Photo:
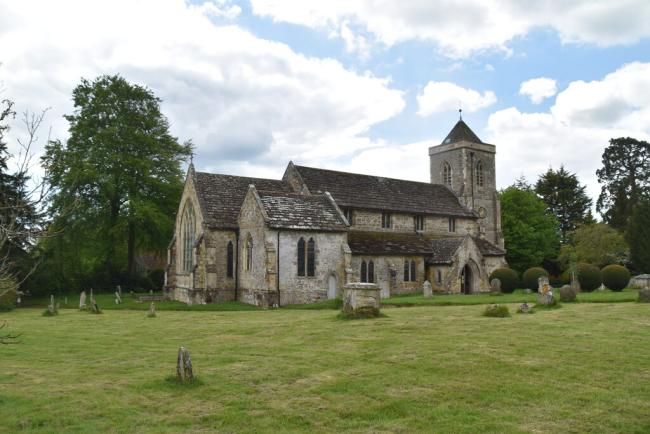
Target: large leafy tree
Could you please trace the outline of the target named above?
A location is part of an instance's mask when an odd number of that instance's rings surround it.
[[[630,249],[630,259],[635,269],[640,272],[650,273],[650,200],[645,199],[639,202],[634,209],[630,219],[626,234]]]
[[[625,229],[634,207],[642,197],[650,198],[650,143],[627,137],[610,140],[608,147],[604,151],[602,157],[602,168],[596,171],[599,181],[602,185],[600,194],[597,203],[597,210],[603,216],[603,220],[615,228],[621,230]]]
[[[63,235],[48,243],[49,250],[59,256],[59,266],[72,278],[83,278],[84,273],[101,272],[104,284],[109,279],[113,284],[124,272],[131,277],[134,273],[135,254],[139,250],[163,250],[171,234],[173,219],[182,188],[181,162],[191,153],[190,143],[182,145],[169,133],[169,122],[160,110],[160,101],[149,88],[127,82],[120,75],[99,77],[93,81],[84,80],[73,90],[74,112],[64,117],[70,122],[70,136],[66,144],[56,140],[49,143],[42,161],[53,192],[50,209],[53,219],[51,230]]]
[[[567,171],[562,165],[557,171],[549,167],[548,171],[540,176],[535,185],[535,191],[542,199],[546,204],[550,213],[554,215],[558,222],[560,241],[563,245],[568,242],[569,234],[575,230],[579,225],[585,223],[589,216],[589,212],[592,202],[585,192],[586,186],[580,185],[576,175]]]
[[[559,258],[560,263],[564,269],[569,269],[572,262],[585,262],[600,266],[600,267],[611,264],[618,264],[627,262],[629,254],[629,249],[622,233],[603,223],[595,223],[578,227],[572,235],[570,244],[562,246]]]
[[[510,266],[515,269],[521,271],[533,266],[538,266],[547,258],[555,258],[559,248],[559,241],[557,229],[557,221],[553,215],[547,212],[547,206],[526,184],[519,184],[511,186],[500,192],[502,229],[505,240],[505,247],[507,251],[506,258]]]

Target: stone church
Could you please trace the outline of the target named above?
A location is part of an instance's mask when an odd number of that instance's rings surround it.
[[[273,306],[314,302],[339,296],[345,283],[362,282],[377,283],[382,297],[421,292],[424,280],[430,281],[434,291],[470,294],[489,289],[488,276],[493,269],[505,265],[505,254],[500,224],[500,207],[495,184],[495,146],[481,141],[461,118],[441,144],[429,148],[430,183],[425,183],[306,167],[289,163],[281,180],[254,178],[197,172],[190,165],[176,220],[174,236],[169,246],[164,290],[170,298],[188,303],[206,303],[236,300],[261,306]]]

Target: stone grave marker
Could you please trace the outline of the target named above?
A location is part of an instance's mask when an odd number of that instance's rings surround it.
[[[79,308],[80,309],[84,309],[86,306],[86,295],[85,291],[82,291],[80,295]]]
[[[496,278],[495,278],[490,281],[490,289],[492,293],[501,293],[501,283],[500,279]]]
[[[432,286],[428,280],[425,280],[423,284],[423,297],[427,298],[431,298],[433,295]]]
[[[180,382],[183,383],[187,381],[192,381],[194,377],[193,374],[193,370],[189,352],[185,347],[181,346],[178,351],[177,364],[177,377]]]

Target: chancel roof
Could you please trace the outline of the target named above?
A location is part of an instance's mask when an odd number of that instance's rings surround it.
[[[461,118],[452,129],[443,141],[442,144],[448,144],[457,142],[464,141],[481,144],[482,142],[478,137]]]
[[[257,191],[268,218],[268,225],[272,228],[278,228],[302,230],[337,231],[347,231],[347,226],[342,217],[330,198],[325,195],[305,195],[293,193],[281,192]]]
[[[477,216],[472,211],[461,204],[455,194],[447,187],[443,185],[426,183],[374,176],[328,170],[301,166],[294,166],[311,193],[318,194],[329,192],[340,207],[393,211],[426,214],[474,218]]]
[[[216,174],[201,172],[194,172],[194,182],[203,215],[209,227],[234,229],[238,227],[237,221],[242,204],[248,190],[249,185],[254,185],[259,190],[269,190],[291,192],[290,188],[284,181],[260,178],[256,178]]]

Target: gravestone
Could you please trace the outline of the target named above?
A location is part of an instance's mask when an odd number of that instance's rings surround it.
[[[571,302],[576,300],[577,294],[574,288],[569,285],[565,285],[560,288],[560,301],[565,302]]]
[[[85,291],[82,291],[80,295],[79,308],[80,309],[84,309],[86,306],[86,295]]]
[[[538,278],[538,304],[545,305],[551,305],[555,304],[553,292],[553,288],[549,285],[549,281],[547,276],[543,276]]]
[[[525,301],[524,303],[519,306],[517,311],[520,313],[531,313],[532,309]]]
[[[115,304],[121,304],[122,302],[122,300],[119,292],[117,290],[115,293]]]
[[[380,311],[380,290],[378,285],[374,283],[349,283],[344,285],[343,296],[343,305],[342,310],[345,315],[369,317],[378,316]]]
[[[641,302],[646,303],[650,303],[650,289],[641,289],[643,290],[639,290],[638,301]]]
[[[641,274],[643,275],[638,275],[630,279],[628,286],[631,288],[636,289],[650,289],[650,274]]]
[[[423,284],[423,297],[427,298],[431,298],[433,294],[432,287],[429,281],[427,280],[425,280]]]
[[[180,382],[183,383],[187,381],[192,381],[194,377],[193,374],[193,370],[189,352],[185,347],[181,346],[178,351],[177,364],[177,377]]]
[[[151,318],[156,317],[155,303],[151,302],[149,310],[147,316]]]
[[[496,278],[495,278],[491,280],[490,285],[490,289],[492,293],[501,293],[501,283],[500,279]]]
[[[117,285],[117,291],[121,297],[122,294],[122,290],[121,285]]]

